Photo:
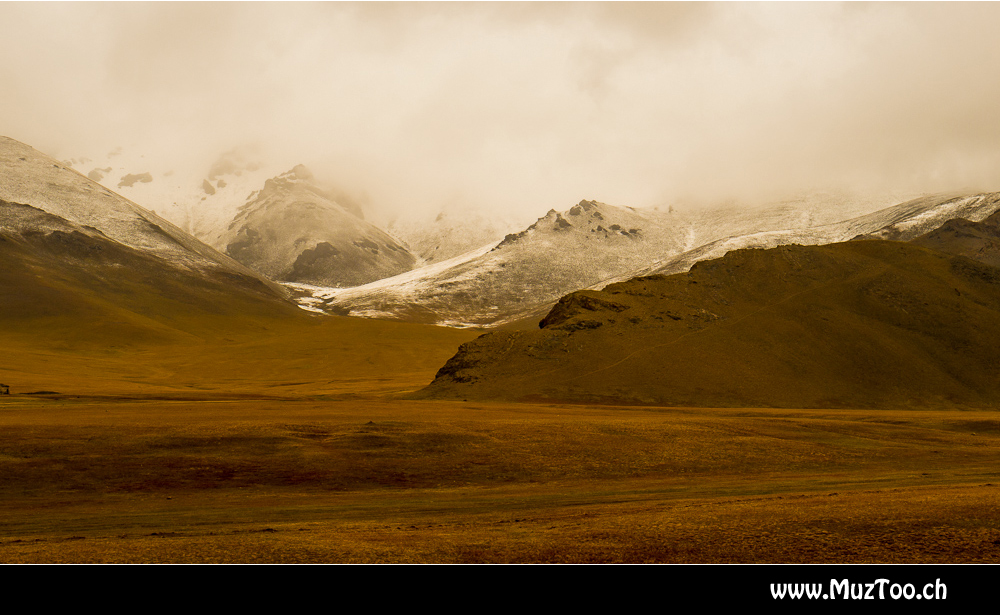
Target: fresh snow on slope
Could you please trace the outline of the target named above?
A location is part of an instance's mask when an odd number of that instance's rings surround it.
[[[224,269],[259,279],[280,294],[286,294],[281,287],[261,277],[235,261],[196,239],[163,218],[120,196],[52,158],[10,138],[0,136],[0,198],[11,203],[25,204],[80,226],[90,235],[97,234],[127,246],[158,257],[176,266],[191,270]]]
[[[978,222],[990,216],[1000,208],[1000,192],[975,195],[959,195],[951,194],[922,197],[868,214],[840,222],[803,229],[794,229],[753,233],[728,237],[698,247],[671,258],[662,259],[636,271],[604,281],[592,287],[598,289],[612,283],[643,275],[680,273],[688,270],[696,262],[720,257],[733,250],[749,248],[763,249],[792,244],[807,245],[829,244],[860,238],[907,241],[941,226],[947,220],[958,217]]]
[[[637,268],[665,250],[676,254],[682,249],[687,232],[685,225],[674,215],[616,207],[592,201],[583,201],[564,212],[551,211],[521,232],[508,234],[501,242],[492,242],[457,257],[378,282],[350,289],[314,291],[311,296],[322,300],[325,308],[334,312],[371,317],[404,319],[453,326],[495,326],[534,316],[562,295],[625,269]]]
[[[811,208],[795,202],[760,209],[720,208],[685,214],[615,207],[587,200],[564,212],[551,211],[526,230],[453,259],[370,284],[344,289],[297,288],[311,308],[366,317],[414,320],[450,326],[495,327],[543,314],[560,296],[582,288],[602,288],[608,284],[642,275],[676,273],[688,270],[695,262],[720,257],[732,250],[793,244],[812,245],[845,241],[860,237],[907,240],[929,231],[953,216],[980,221],[1000,208],[996,194],[952,195],[927,196],[871,211],[877,201],[859,201],[844,209],[825,207],[833,197],[817,199]],[[866,213],[834,222],[839,211]]]
[[[252,194],[220,237],[219,244],[224,246],[226,253],[247,266],[274,280],[330,286],[352,286],[366,283],[412,269],[416,259],[406,248],[389,235],[364,219],[362,210],[351,202],[340,203],[337,196],[318,183],[310,171],[301,164],[291,170],[267,180],[261,190]]]
[[[302,308],[322,312],[322,307],[332,301],[348,301],[359,298],[377,298],[381,295],[390,296],[397,301],[419,302],[428,280],[433,280],[454,268],[474,260],[488,253],[495,248],[498,242],[493,242],[456,257],[356,287],[338,288],[286,282],[282,284],[301,295],[296,298]],[[369,307],[351,310],[351,315],[366,318],[393,319],[398,311],[381,309],[368,302]],[[445,319],[437,323],[443,326],[466,327],[478,326],[474,323],[467,323],[460,320]]]

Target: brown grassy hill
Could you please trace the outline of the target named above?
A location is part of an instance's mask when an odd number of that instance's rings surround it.
[[[897,242],[863,241],[819,246],[787,246],[765,250],[737,250],[719,259],[698,263],[686,274],[638,278],[596,291],[581,291],[564,297],[534,331],[494,332],[464,345],[420,395],[434,397],[624,401],[703,407],[875,408],[908,407],[1000,407],[1000,270],[963,258]]]

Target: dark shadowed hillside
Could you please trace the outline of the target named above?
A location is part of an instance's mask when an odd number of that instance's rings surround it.
[[[821,246],[786,246],[765,250],[736,250],[719,259],[698,263],[686,274],[638,278],[596,291],[581,291],[564,297],[541,323],[540,331],[492,332],[464,345],[421,395],[446,397],[638,402],[682,406],[773,407],[939,407],[1000,405],[1000,277],[999,270],[959,256],[951,256],[902,242],[859,241]]]

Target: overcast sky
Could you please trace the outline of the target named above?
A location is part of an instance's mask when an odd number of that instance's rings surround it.
[[[722,3],[443,3],[4,3],[0,3],[0,132],[61,158],[120,144],[136,144],[152,155],[205,164],[232,147],[258,143],[269,157],[300,163],[380,202],[407,207],[465,204],[526,210],[564,209],[584,197],[619,205],[649,206],[694,199],[752,198],[839,187],[876,191],[942,191],[966,187],[1000,190],[1000,4]]]

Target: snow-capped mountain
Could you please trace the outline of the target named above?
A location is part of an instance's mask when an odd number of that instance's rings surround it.
[[[683,223],[674,224],[673,214],[622,208],[585,200],[563,212],[552,210],[525,229],[460,256],[397,276],[354,288],[332,289],[297,287],[310,296],[300,300],[311,307],[366,317],[396,318],[454,326],[494,326],[537,315],[568,291],[588,286],[623,271],[632,270],[665,253],[679,253],[685,248],[688,230]]]
[[[855,218],[893,206],[917,196],[910,194],[861,194],[846,192],[813,192],[795,198],[757,203],[732,202],[709,206],[693,207],[678,206],[682,217],[689,225],[689,247],[694,248],[723,238],[773,231],[814,228]]]
[[[109,189],[122,192],[218,250],[230,254],[254,270],[273,279],[324,284],[335,286],[360,284],[411,269],[415,261],[402,244],[364,221],[362,209],[349,196],[317,180],[303,165],[289,171],[262,162],[264,157],[252,148],[237,148],[224,153],[209,165],[178,166],[118,147],[105,155],[66,161]]]
[[[916,237],[954,217],[982,220],[1000,208],[1000,198],[995,194],[941,195],[919,198],[837,222],[829,222],[840,212],[866,211],[874,201],[858,201],[845,208],[830,207],[822,198],[805,207],[800,203],[782,203],[755,209],[710,209],[688,213],[620,208],[586,200],[564,212],[552,211],[525,230],[461,256],[391,278],[351,289],[295,288],[303,307],[367,317],[404,319],[454,326],[498,326],[527,318],[541,317],[561,295],[574,289],[597,288],[642,275],[675,273],[688,270],[697,261],[720,257],[732,250],[755,247],[764,248],[791,244],[814,245],[845,241],[861,236],[906,240]]]
[[[116,336],[154,332],[175,331],[183,322],[240,315],[299,315],[285,289],[208,246],[162,218],[107,189],[52,158],[14,140],[0,136],[0,316],[43,324],[46,331],[72,330],[115,331]]]
[[[351,202],[340,203],[336,196],[317,184],[308,169],[300,165],[287,172],[267,180],[262,189],[251,194],[216,242],[230,256],[254,270],[275,280],[330,286],[356,286],[411,270],[416,260],[409,250],[383,231],[364,220],[361,209]]]
[[[981,221],[1000,209],[1000,192],[969,195],[953,194],[925,196],[840,222],[804,228],[760,232],[731,236],[708,243],[678,255],[659,260],[642,269],[603,282],[601,286],[638,276],[656,274],[671,274],[686,271],[695,263],[703,260],[718,258],[733,250],[748,248],[770,248],[782,245],[820,245],[856,239],[882,239],[908,241],[939,227],[951,218],[961,218],[973,221]]]
[[[114,193],[52,158],[10,138],[0,136],[0,198],[7,202],[28,205],[79,227],[88,234],[99,235],[123,245],[157,257],[176,266],[192,270],[207,269],[223,269],[259,279],[280,293],[284,293],[281,287],[255,273],[186,233],[165,219]]]
[[[446,207],[435,214],[417,213],[408,213],[398,216],[389,222],[386,229],[389,233],[403,241],[420,260],[422,264],[436,263],[456,257],[490,243],[495,243],[508,234],[523,229],[531,220],[524,217],[486,212],[472,208]]]
[[[96,182],[169,220],[181,229],[220,250],[225,247],[218,245],[219,238],[251,193],[261,188],[265,181],[287,169],[263,162],[263,157],[251,148],[235,148],[222,154],[209,164],[200,164],[185,160],[161,160],[132,148],[116,147],[109,152],[68,160],[64,163]]]

